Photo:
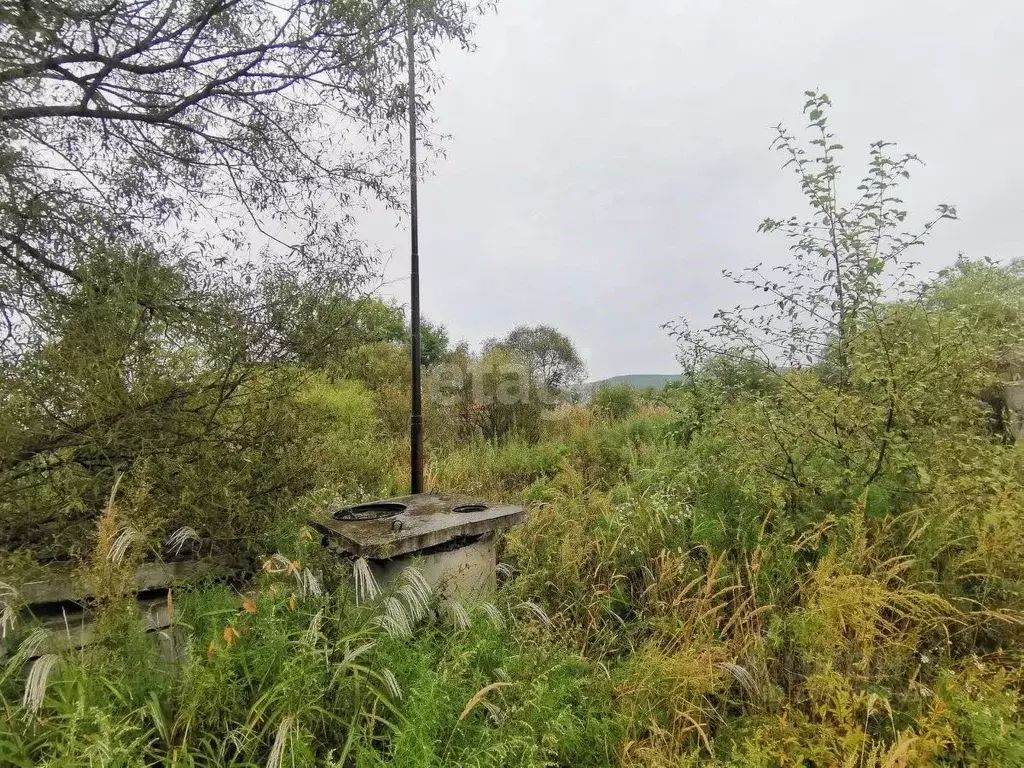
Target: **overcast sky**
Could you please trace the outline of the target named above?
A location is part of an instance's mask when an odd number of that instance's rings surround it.
[[[926,0],[712,2],[708,0],[502,0],[498,13],[481,21],[474,53],[445,52],[439,65],[448,82],[434,102],[439,128],[452,137],[420,190],[423,313],[473,344],[521,324],[553,324],[574,339],[586,358],[591,377],[676,371],[675,346],[660,325],[680,315],[705,324],[715,309],[740,298],[719,272],[785,256],[785,242],[755,233],[762,218],[801,213],[794,180],[768,148],[775,123],[802,129],[803,90],[819,86],[833,98],[833,129],[846,145],[845,162],[859,177],[870,140],[892,139],[924,160],[905,196],[912,215],[927,216],[940,201],[956,204],[961,215],[915,255],[929,271],[953,263],[958,253],[1006,259],[1024,255],[1024,1],[945,2]],[[368,219],[364,235],[395,254],[388,268],[392,294],[407,302],[407,229],[387,214]]]

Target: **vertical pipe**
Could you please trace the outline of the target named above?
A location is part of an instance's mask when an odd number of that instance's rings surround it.
[[[412,383],[410,433],[411,493],[423,493],[423,462],[421,374],[420,290],[419,267],[417,176],[417,138],[415,54],[414,37],[414,13],[411,1],[408,10],[407,49],[409,88],[409,153],[411,236],[411,363]]]

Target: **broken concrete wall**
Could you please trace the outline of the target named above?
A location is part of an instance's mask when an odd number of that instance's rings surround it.
[[[90,586],[74,563],[52,563],[41,567],[39,572],[15,586],[18,604],[24,606],[20,621],[33,621],[49,632],[48,640],[38,649],[38,654],[84,648],[97,639],[95,597]],[[184,629],[175,625],[171,590],[178,586],[235,577],[241,573],[240,568],[223,563],[190,560],[171,562],[152,562],[140,564],[133,571],[134,586],[144,629],[157,644],[164,659],[173,662],[181,659],[186,649],[186,635]],[[0,658],[10,651],[0,640]]]

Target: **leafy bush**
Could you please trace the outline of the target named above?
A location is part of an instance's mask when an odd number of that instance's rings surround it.
[[[395,341],[364,345],[346,360],[351,380],[295,365],[255,366],[233,391],[230,403],[213,408],[219,436],[236,440],[224,456],[197,440],[195,465],[183,468],[155,453],[123,476],[116,512],[131,525],[158,536],[170,523],[165,510],[248,537],[250,551],[284,550],[240,594],[220,585],[174,595],[175,631],[186,639],[187,655],[176,673],[162,667],[126,601],[128,574],[108,557],[119,527],[112,514],[101,516],[89,578],[102,587],[101,639],[89,652],[39,655],[42,640],[23,624],[11,630],[17,591],[0,584],[2,613],[12,652],[0,673],[0,759],[14,765],[1016,765],[1024,761],[1024,446],[995,431],[990,406],[981,398],[1006,376],[1015,344],[1024,338],[1021,265],[962,262],[927,285],[884,290],[905,280],[903,252],[918,240],[900,233],[904,216],[892,187],[910,166],[911,158],[888,158],[885,144],[873,145],[863,199],[841,206],[835,195],[839,149],[824,121],[827,97],[811,94],[806,109],[816,135],[806,152],[784,131],[779,138],[811,202],[811,234],[836,230],[833,238],[805,235],[801,220],[770,221],[764,226],[791,235],[796,256],[784,280],[747,274],[772,296],[772,307],[728,316],[704,335],[679,328],[692,374],[679,386],[616,411],[565,404],[529,412],[530,402],[481,403],[463,375],[455,403],[433,402],[440,423],[429,442],[428,486],[528,504],[529,519],[498,542],[503,564],[493,604],[456,606],[432,601],[426,610],[414,577],[390,595],[352,594],[350,566],[302,535],[301,518],[331,496],[397,492],[404,471],[404,425],[395,414],[406,399]],[[38,467],[48,480],[0,503],[14,525],[19,503],[56,510],[67,488],[93,504],[103,488],[78,464]],[[31,557],[8,556],[1,572],[10,580],[30,578]],[[176,425],[200,429],[187,409],[175,415]],[[492,369],[484,391],[497,392],[502,372]],[[464,347],[451,356],[468,367],[477,362]]]
[[[630,385],[620,384],[618,385],[607,385],[599,388],[591,395],[591,405],[599,412],[611,419],[616,420],[626,417],[637,407],[637,396],[635,390]]]

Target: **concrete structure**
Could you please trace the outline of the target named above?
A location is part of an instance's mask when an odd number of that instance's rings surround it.
[[[30,579],[16,585],[19,604],[25,605],[22,620],[33,619],[50,632],[49,638],[38,650],[37,654],[84,648],[96,640],[94,592],[75,563],[68,562],[40,565]],[[169,592],[175,587],[192,585],[211,580],[221,580],[239,576],[243,571],[237,566],[217,561],[184,560],[180,561],[142,563],[133,570],[134,589],[145,629],[158,645],[165,660],[176,661],[184,657],[187,634],[183,628],[175,625]],[[0,640],[0,659],[10,651]]]
[[[142,593],[167,590],[175,585],[200,583],[206,580],[227,578],[241,574],[241,568],[218,561],[181,560],[165,562],[149,562],[138,565],[133,572],[135,592]],[[57,562],[39,566],[39,572],[28,580],[19,584],[17,588],[19,598],[27,604],[84,603],[93,597],[90,586],[83,580],[79,564],[68,562]]]
[[[1024,439],[1024,382],[1020,381],[1005,383],[1004,394],[1004,399],[1006,411],[1006,424],[1012,436],[1017,440]]]
[[[472,597],[493,588],[496,563],[494,536],[497,532],[525,521],[526,513],[520,506],[490,505],[473,498],[451,494],[429,493],[390,499],[339,509],[323,520],[312,521],[312,525],[324,536],[324,545],[343,555],[366,559],[379,583],[385,585],[396,579],[404,569],[415,563],[429,583],[438,591],[447,596]]]

